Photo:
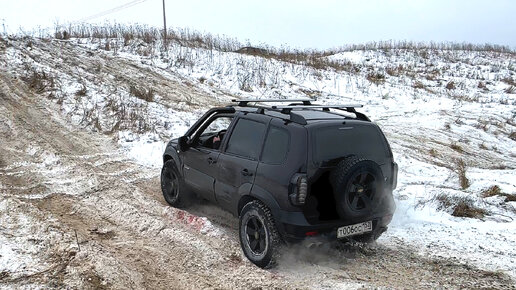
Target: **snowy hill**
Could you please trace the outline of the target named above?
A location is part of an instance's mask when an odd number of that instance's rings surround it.
[[[141,176],[123,177],[133,180],[152,177],[155,184],[161,165],[161,156],[165,143],[172,137],[179,137],[208,107],[227,104],[236,97],[268,98],[315,97],[321,104],[364,103],[363,112],[380,125],[390,142],[400,169],[398,185],[395,195],[397,210],[389,230],[378,240],[378,244],[389,249],[409,248],[420,256],[446,260],[516,277],[516,77],[516,56],[514,52],[496,49],[394,46],[371,49],[342,49],[325,53],[297,52],[290,55],[268,48],[273,53],[253,55],[233,52],[234,43],[208,46],[206,41],[197,43],[175,40],[165,50],[159,39],[145,42],[145,38],[113,37],[54,39],[23,38],[2,36],[0,43],[0,72],[11,77],[55,109],[54,116],[69,127],[117,142],[116,154],[130,156],[136,164],[129,169],[105,174],[134,175],[135,170],[146,172]],[[21,267],[41,269],[41,265],[30,262],[30,257],[38,254],[37,246],[32,252],[19,251],[20,245],[33,244],[27,239],[13,239],[13,232],[22,235],[20,228],[35,222],[27,221],[22,212],[13,217],[9,212],[17,195],[9,177],[23,170],[25,160],[8,157],[11,147],[29,156],[37,156],[47,179],[57,178],[62,154],[71,154],[38,145],[37,141],[24,143],[25,148],[6,136],[0,156],[1,219],[0,224],[0,284],[3,272],[12,277],[24,272]],[[91,190],[97,187],[81,179],[74,184],[63,183],[25,192],[22,199],[37,199]],[[202,216],[212,234],[230,231],[223,226],[227,220],[200,210],[194,214]],[[4,133],[16,130],[11,113],[6,106],[0,120]],[[287,267],[280,275],[295,277],[294,270]],[[373,279],[367,281],[366,286],[387,285]],[[155,187],[151,195],[160,196],[159,187]],[[345,287],[334,280],[329,287]]]

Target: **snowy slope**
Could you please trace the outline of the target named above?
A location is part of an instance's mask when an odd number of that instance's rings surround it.
[[[347,51],[332,55],[328,59],[352,66],[353,70],[316,69],[309,66],[284,62],[274,59],[171,44],[166,53],[151,45],[135,40],[127,46],[119,45],[117,51],[105,50],[105,42],[115,43],[123,40],[107,40],[74,39],[58,43],[62,49],[59,53],[71,58],[75,52],[105,64],[92,71],[90,66],[64,69],[53,62],[57,57],[43,41],[24,48],[19,41],[6,48],[4,64],[21,76],[27,76],[34,71],[45,72],[59,80],[59,86],[48,88],[48,92],[73,124],[104,133],[114,131],[120,146],[140,164],[160,169],[163,146],[172,137],[179,137],[210,106],[227,103],[234,97],[282,98],[306,96],[317,97],[320,103],[327,104],[360,102],[365,105],[362,111],[383,129],[389,140],[400,169],[395,195],[397,210],[389,230],[377,242],[392,247],[402,244],[415,246],[421,254],[456,258],[459,262],[473,265],[482,269],[501,271],[516,277],[516,201],[506,201],[506,196],[483,197],[484,191],[496,184],[504,194],[516,195],[516,88],[516,56],[510,53],[463,51],[394,49],[386,50]],[[456,200],[464,200],[485,212],[478,218],[457,217],[452,215]],[[131,92],[132,82],[153,91],[153,100],[145,100]],[[109,66],[112,58],[141,63],[139,68]],[[459,162],[464,162],[469,186],[461,187]],[[165,83],[171,78],[185,85],[171,92]],[[23,264],[2,260],[0,271]],[[34,50],[39,59],[25,59],[22,50]],[[120,107],[129,112],[118,126]],[[1,247],[2,255],[10,256],[8,247]],[[126,70],[123,74],[113,77],[113,70]],[[79,92],[83,86],[88,89],[84,96]],[[452,201],[443,205],[443,197]]]

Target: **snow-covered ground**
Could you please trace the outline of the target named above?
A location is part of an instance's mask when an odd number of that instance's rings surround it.
[[[369,51],[348,51],[329,56],[330,60],[353,65],[358,70],[347,72],[282,62],[276,59],[188,47],[172,44],[166,54],[154,47],[137,40],[115,51],[104,51],[105,42],[86,39],[59,42],[62,51],[52,51],[43,43],[23,47],[19,41],[6,48],[1,61],[17,74],[27,77],[34,71],[44,72],[58,80],[58,85],[49,86],[45,93],[61,107],[61,112],[74,124],[91,130],[114,135],[122,149],[138,163],[157,170],[163,165],[160,157],[169,138],[181,136],[209,106],[227,104],[234,97],[279,98],[313,96],[322,104],[364,103],[362,111],[383,129],[392,147],[395,159],[399,166],[398,187],[395,193],[397,209],[389,229],[377,242],[393,248],[401,244],[415,246],[421,255],[454,258],[459,262],[483,269],[504,272],[516,278],[516,201],[505,201],[505,196],[483,197],[483,192],[496,184],[504,194],[516,196],[516,89],[511,89],[516,79],[516,55],[493,52],[427,50],[424,54],[417,50],[396,49]],[[16,271],[26,263],[24,256],[18,256],[0,235],[0,271]],[[480,218],[453,217],[454,198],[464,198],[486,213]],[[65,69],[55,64],[59,54],[70,59],[93,51],[96,55],[91,67],[78,66],[72,69]],[[136,97],[131,85],[154,91],[152,101]],[[140,63],[140,68],[110,66],[113,58]],[[469,186],[463,188],[459,180],[459,162],[464,162]],[[171,79],[180,82],[186,89],[171,89],[166,84]],[[451,197],[453,203],[442,205],[441,196]],[[38,58],[26,59],[23,51],[29,51]],[[127,69],[124,75],[114,75],[114,70]],[[83,94],[79,92],[83,86],[88,90]],[[0,212],[6,201],[0,200]]]
[[[319,71],[309,68],[256,57],[230,53],[208,52],[198,48],[192,67],[169,68],[196,82],[200,77],[233,94],[248,97],[304,97],[300,90],[315,92],[319,102],[326,104],[364,103],[363,111],[383,128],[388,137],[400,168],[398,188],[395,192],[397,210],[389,230],[378,242],[395,245],[401,242],[416,246],[424,254],[453,258],[485,269],[505,271],[516,278],[516,202],[505,202],[502,196],[482,198],[482,192],[493,185],[498,185],[505,194],[516,194],[516,142],[508,137],[516,128],[516,94],[504,92],[509,86],[502,79],[516,80],[516,55],[464,51],[442,52],[430,52],[426,60],[413,51],[396,50],[389,53],[381,51],[353,51],[331,56],[332,60],[348,61],[384,74],[386,82],[376,85],[367,80],[367,72],[355,74],[331,71]],[[488,214],[480,219],[451,216],[451,209],[440,209],[435,197],[441,194],[471,198],[478,207],[487,210]],[[164,142],[125,145],[139,162],[159,167]],[[273,76],[277,78],[263,87],[251,86],[252,93],[239,89],[239,74],[258,74],[261,70],[267,78]],[[462,189],[455,171],[455,158],[463,158],[468,166],[466,175],[470,182],[468,189]],[[391,76],[384,70],[389,67],[404,67],[409,71],[421,71],[415,76]],[[166,68],[170,63],[154,60],[154,66]],[[450,81],[460,85],[452,90],[445,88]],[[412,87],[416,81],[423,82],[425,89]],[[423,77],[430,72],[437,75],[433,80]],[[463,153],[449,147],[453,144],[461,146]],[[478,82],[485,82],[487,89],[478,88]],[[185,131],[177,130],[170,135],[178,136]],[[485,120],[488,127],[476,128]],[[430,156],[432,148],[436,153],[436,157]],[[125,52],[120,57],[129,57]]]

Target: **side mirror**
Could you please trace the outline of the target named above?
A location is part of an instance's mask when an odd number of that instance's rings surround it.
[[[187,136],[183,136],[178,139],[178,146],[180,151],[187,151],[189,149],[188,138]]]

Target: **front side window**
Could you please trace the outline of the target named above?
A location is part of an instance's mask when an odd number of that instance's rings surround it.
[[[281,164],[285,159],[288,151],[289,145],[289,141],[290,137],[288,131],[275,127],[270,127],[269,131],[267,135],[262,156],[262,162],[270,164]]]
[[[197,145],[203,147],[213,149],[219,149],[221,143],[223,139],[228,128],[232,121],[232,117],[222,116],[224,117],[218,117],[212,120],[200,134],[197,140]]]
[[[266,125],[262,123],[245,119],[239,119],[229,139],[227,147],[226,152],[229,153],[253,159],[257,159],[261,148],[263,136],[266,128]]]

